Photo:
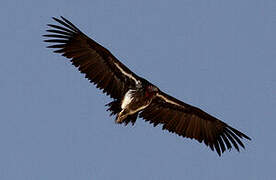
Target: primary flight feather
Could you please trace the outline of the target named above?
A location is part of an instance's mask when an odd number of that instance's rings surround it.
[[[78,68],[80,72],[100,89],[114,100],[107,105],[111,115],[116,115],[116,122],[128,124],[130,122],[134,124],[138,116],[155,125],[162,124],[163,128],[169,131],[188,138],[195,139],[200,142],[203,142],[213,150],[215,149],[220,156],[226,149],[231,149],[233,146],[238,152],[241,146],[244,148],[244,143],[240,140],[244,138],[250,140],[248,136],[198,108],[191,106],[163,92],[153,84],[135,74],[124,65],[105,48],[84,34],[74,25],[69,21],[63,17],[60,19],[52,17],[60,25],[49,24],[48,34],[43,35],[48,38],[44,42],[54,43],[47,48],[55,48],[55,53],[59,53],[71,60],[72,64]]]

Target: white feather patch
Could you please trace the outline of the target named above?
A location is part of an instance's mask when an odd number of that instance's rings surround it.
[[[131,100],[132,101],[134,97],[133,96],[133,92],[134,94],[135,90],[129,90],[125,95],[122,102],[121,107],[122,109],[126,109],[125,108],[130,102],[131,104]]]

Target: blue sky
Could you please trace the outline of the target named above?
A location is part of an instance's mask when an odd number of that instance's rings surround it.
[[[217,0],[148,1],[110,0],[64,1],[36,1],[32,0],[20,1],[9,0],[1,3],[0,12],[1,27],[0,32],[1,59],[0,64],[0,144],[0,180],[43,180],[56,179],[60,180],[123,179],[167,179],[249,179],[253,180],[266,179],[275,179],[276,158],[275,154],[276,78],[276,10],[276,1],[244,0],[221,1]],[[117,125],[106,110],[105,104],[111,101],[90,83],[64,58],[45,48],[46,44],[42,42],[47,23],[53,23],[51,17],[61,15],[69,19],[84,32],[107,48],[119,59],[137,74],[148,79],[164,91],[187,103],[197,106],[250,136],[252,141],[245,141],[246,149],[239,153],[234,150],[224,153],[221,158],[202,144],[161,130],[139,119],[134,127]]]

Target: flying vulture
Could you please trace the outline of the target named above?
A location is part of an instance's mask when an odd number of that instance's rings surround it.
[[[248,136],[234,128],[198,108],[185,103],[163,92],[157,87],[145,79],[135,74],[123,64],[108,50],[87,36],[68,20],[61,16],[60,19],[52,17],[60,25],[49,24],[48,34],[43,35],[48,38],[44,42],[54,43],[47,48],[55,48],[55,53],[59,53],[68,58],[79,70],[88,79],[106,94],[114,100],[107,105],[111,115],[116,115],[116,123],[134,124],[138,116],[151,123],[155,126],[161,124],[163,129],[167,130],[187,138],[195,139],[200,142],[204,142],[213,151],[215,149],[219,156],[227,149],[235,148],[239,152],[240,146],[244,148],[244,145],[241,140],[243,138],[251,140]]]

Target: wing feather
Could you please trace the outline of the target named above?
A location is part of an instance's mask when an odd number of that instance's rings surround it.
[[[54,44],[47,47],[50,48],[55,48],[54,52],[59,53],[68,58],[71,59],[72,64],[78,68],[80,72],[85,74],[85,77],[95,84],[96,84],[98,89],[103,89],[103,92],[115,99],[120,99],[127,90],[127,89],[135,86],[139,81],[139,77],[131,71],[106,49],[102,46],[87,36],[83,33],[74,25],[69,21],[63,17],[60,19],[53,17],[53,18],[59,25],[52,24],[48,24],[48,27],[51,29],[45,30],[51,34],[44,35],[47,39],[43,41]]]
[[[200,142],[204,142],[210,149],[217,152],[219,156],[227,149],[230,150],[233,145],[238,152],[240,147],[244,148],[244,145],[241,140],[244,138],[250,140],[250,138],[244,134],[216,118],[212,116],[198,108],[194,107],[176,99],[160,91],[156,95],[151,104],[140,113],[140,117],[144,118],[147,121],[155,125],[162,124],[164,129],[168,130],[169,132],[173,132],[181,136],[193,139],[195,139]]]

